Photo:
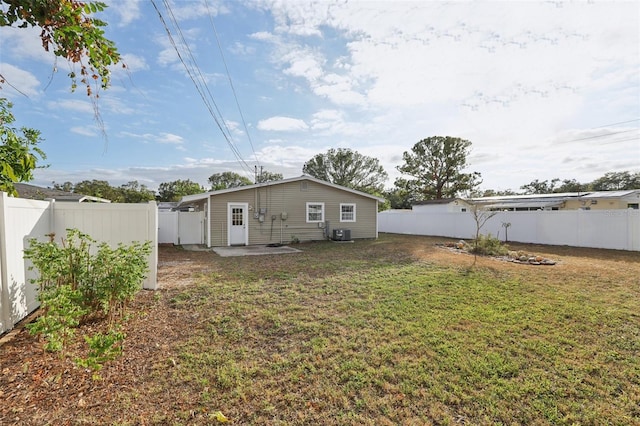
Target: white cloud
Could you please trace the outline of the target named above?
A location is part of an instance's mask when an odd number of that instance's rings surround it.
[[[21,28],[9,27],[0,27],[0,38],[2,42],[3,55],[9,55],[21,61],[28,59],[48,63],[54,66],[55,57],[52,52],[48,52],[43,49],[42,42],[40,35],[40,29],[36,27]]]
[[[69,130],[73,133],[78,134],[84,136],[93,137],[98,135],[98,133],[96,130],[95,126],[85,126],[81,127],[77,126],[73,127]]]
[[[90,101],[69,99],[60,100],[48,102],[49,109],[56,111],[62,109],[76,112],[85,113],[93,115],[94,113],[94,107]]]
[[[29,72],[9,64],[0,62],[0,73],[5,81],[2,85],[3,92],[8,96],[20,95],[35,96],[39,94],[38,90],[39,82],[35,76]]]
[[[160,133],[158,136],[157,141],[158,143],[169,144],[183,144],[184,140],[181,136],[169,133]]]
[[[148,70],[149,66],[146,61],[144,57],[130,53],[126,53],[121,55],[122,61],[126,66],[125,71],[134,73],[135,72],[143,70]],[[114,68],[118,70],[122,69],[120,64]]]
[[[119,27],[124,27],[139,19],[141,17],[140,4],[140,0],[128,0],[124,1],[112,0],[106,0],[106,4],[110,7],[106,11],[117,13],[121,21],[117,23]]]
[[[250,38],[257,40],[266,41],[274,41],[278,38],[275,35],[269,32],[262,31],[260,32],[256,32],[249,35],[249,39]]]
[[[149,133],[138,134],[124,131],[119,133],[119,136],[129,138],[141,139],[146,142],[153,142],[161,144],[168,144],[180,146],[185,142],[183,137],[181,136],[170,133],[161,132],[157,134]]]
[[[261,149],[257,154],[263,163],[276,165],[290,170],[290,174],[297,176],[302,175],[302,167],[304,163],[320,152],[323,152],[317,147],[311,148],[293,145],[270,145]]]
[[[291,131],[300,131],[308,129],[308,125],[302,120],[289,117],[276,116],[263,120],[259,120],[257,127],[259,130],[270,131],[282,131],[286,132]]]

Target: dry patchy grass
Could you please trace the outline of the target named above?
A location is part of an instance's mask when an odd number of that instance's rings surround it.
[[[436,247],[444,239],[383,234],[379,240],[342,244],[326,242],[299,245],[303,253],[231,258],[164,247],[160,250],[162,291],[141,293],[135,303],[135,314],[126,324],[128,336],[123,357],[105,366],[98,381],[90,373],[74,366],[71,358],[43,353],[36,339],[23,332],[1,348],[0,424],[214,424],[213,413],[220,410],[235,424],[351,424],[355,425],[440,424],[627,424],[640,423],[640,318],[639,253],[512,244],[510,248],[538,254],[559,261],[555,266],[518,265],[482,257],[472,269],[473,257]]]

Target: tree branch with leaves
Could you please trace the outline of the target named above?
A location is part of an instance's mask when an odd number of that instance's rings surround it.
[[[11,126],[16,120],[11,112],[12,104],[3,98],[0,98],[0,190],[8,193],[11,195],[18,196],[13,183],[28,181],[33,179],[33,171],[38,167],[37,163],[39,159],[45,159],[46,155],[37,145],[41,141],[40,132],[30,128],[24,127],[17,129]]]
[[[110,83],[110,67],[122,61],[113,41],[106,38],[103,28],[108,24],[89,15],[104,11],[108,6],[102,2],[82,2],[75,0],[0,0],[0,4],[8,5],[7,10],[0,10],[0,26],[11,26],[19,28],[37,27],[41,29],[40,37],[45,51],[51,51],[58,57],[66,59],[72,67],[69,76],[72,82],[72,90],[77,89],[78,79],[86,87],[87,95],[97,97],[97,88],[107,89]],[[78,73],[73,69],[76,64],[80,67]],[[4,78],[0,75],[0,83],[4,83]]]

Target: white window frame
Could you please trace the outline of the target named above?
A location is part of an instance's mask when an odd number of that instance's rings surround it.
[[[340,213],[339,211],[340,217],[340,222],[356,222],[356,204],[354,203],[340,203]],[[351,206],[353,209],[353,218],[351,219],[344,219],[343,214],[343,210],[342,210],[344,206]]]
[[[306,222],[309,223],[317,223],[324,222],[325,214],[325,203],[323,202],[306,202]],[[311,206],[321,206],[321,219],[319,220],[311,220],[309,219],[310,209]]]

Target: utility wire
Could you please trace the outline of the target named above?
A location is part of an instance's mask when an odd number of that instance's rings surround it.
[[[576,139],[571,140],[564,142],[566,143],[591,139],[599,138],[619,134],[636,131],[639,129],[631,129],[629,130],[621,131],[608,133],[606,134],[598,135],[587,137]]]
[[[209,20],[213,29],[216,40],[222,61],[223,62],[228,79],[241,119],[255,159],[258,166],[261,166],[260,162],[257,156],[246,121],[239,103],[238,99],[227,64],[220,41],[218,34],[209,6],[208,0],[205,0],[205,4],[207,9]]]
[[[620,139],[607,142],[603,142],[602,145],[606,145],[611,144],[623,142],[634,140],[640,140],[640,136],[635,136],[637,137],[633,137],[624,139]]]
[[[182,42],[190,56],[191,69],[187,64],[181,53],[165,20],[157,6],[155,0],[151,0],[152,5],[158,14],[159,18],[167,33],[170,42],[187,73],[197,90],[201,98],[224,137],[241,167],[243,167],[247,173],[251,173],[250,168],[241,155],[233,143],[231,133],[222,116],[201,72],[186,42],[168,2],[164,0],[165,7],[169,12],[172,17],[173,23],[181,38]],[[200,80],[196,81],[194,68],[197,69]],[[211,104],[205,96],[205,89],[208,94],[211,101]],[[218,113],[218,118],[212,107],[212,103]]]
[[[605,125],[596,127],[593,128],[600,128],[612,126],[616,125],[629,123],[633,122],[640,121],[640,118],[636,118],[638,119],[634,119],[626,121],[615,123]]]

